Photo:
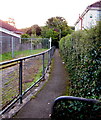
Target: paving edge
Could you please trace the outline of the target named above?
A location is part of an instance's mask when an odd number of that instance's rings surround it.
[[[48,82],[49,78],[49,74],[51,70],[51,66],[49,66],[49,70],[47,72],[45,76],[45,80],[40,82],[38,87],[35,88],[27,97],[23,99],[23,103],[22,104],[18,103],[15,104],[13,108],[9,111],[5,113],[0,116],[0,120],[3,118],[11,118],[17,114],[25,104],[27,104],[32,98],[33,100],[33,96],[35,96],[39,93],[37,92],[41,92],[40,91],[43,87],[45,84],[46,83]]]

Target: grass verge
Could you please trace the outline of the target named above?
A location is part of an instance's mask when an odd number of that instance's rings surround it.
[[[30,55],[37,54],[46,50],[48,49],[37,49],[35,50],[31,50],[19,51],[15,51],[14,54],[14,58],[12,58],[12,54],[13,53],[9,52],[3,54],[0,54],[0,62],[8,60],[11,60],[15,58],[24,57]]]

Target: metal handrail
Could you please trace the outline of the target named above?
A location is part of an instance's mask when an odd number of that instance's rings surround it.
[[[99,103],[99,100],[91,99],[84,98],[80,97],[68,96],[61,96],[57,98],[56,98],[54,102],[55,103],[56,103],[61,100],[65,100],[76,101],[88,102],[93,103]]]
[[[12,60],[3,62],[0,63],[0,69],[2,69],[2,66],[5,65],[10,64],[16,62],[17,62],[18,65],[19,63],[19,93],[17,98],[13,100],[11,104],[10,104],[4,109],[0,112],[0,115],[4,114],[8,109],[9,111],[9,107],[10,109],[19,99],[21,105],[23,101],[22,102],[22,97],[33,87],[41,80],[43,79],[51,62],[51,60],[55,50],[55,47],[53,47],[45,51],[38,54],[31,55],[26,57],[22,57],[17,59]],[[42,58],[43,70],[42,75],[33,85],[28,88],[23,93],[22,90],[22,70],[23,64],[22,66],[23,61],[25,61],[27,59],[39,56],[42,55],[43,57]],[[45,64],[44,66],[45,62],[45,57],[44,56],[47,52],[48,54],[48,64],[45,68]]]
[[[84,98],[80,97],[68,96],[59,96],[61,97],[57,97],[53,102],[52,108],[51,111],[51,119],[54,120],[65,120],[70,119],[68,120],[76,119],[77,116],[78,119],[76,120],[80,119],[80,115],[82,114],[83,115],[82,118],[83,116],[82,120],[83,119],[89,116],[93,118],[95,120],[94,118],[99,119],[97,118],[101,118],[101,102],[99,100],[91,99]],[[94,109],[95,106],[95,111]]]
[[[52,49],[47,50],[44,52],[42,52],[38,54],[31,55],[26,57],[22,57],[20,58],[7,61],[3,62],[0,62],[0,65],[11,64],[9,63],[17,62],[23,60],[29,59],[30,58],[39,56],[44,54],[52,50],[54,47],[50,48]]]

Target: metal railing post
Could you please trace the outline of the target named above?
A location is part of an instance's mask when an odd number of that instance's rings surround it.
[[[50,62],[52,58],[52,48],[50,51]]]
[[[22,104],[22,59],[19,64],[19,92],[20,100],[20,104]]]
[[[50,51],[48,51],[48,66],[50,63]]]
[[[50,65],[51,63],[51,48],[50,50]]]
[[[43,65],[43,71],[42,75],[43,73],[43,77],[44,79],[45,67],[44,63],[45,65],[44,60],[44,52],[42,57]]]
[[[49,53],[50,61],[50,65],[51,63],[51,48]]]
[[[12,102],[8,104],[8,106],[1,111],[0,110],[0,115],[5,112],[9,109],[19,100],[20,104],[24,101],[21,101],[24,99],[22,99],[25,94],[34,86],[38,83],[40,83],[38,82],[45,79],[45,73],[47,72],[48,68],[49,67],[45,65],[45,61],[47,60],[47,56],[46,58],[45,55],[48,54],[48,61],[50,65],[51,61],[51,60],[54,53],[55,48],[52,47],[52,48],[46,51],[35,55],[31,55],[26,57],[19,58],[17,59],[4,62],[2,62],[1,61],[0,66],[2,66],[2,69],[6,69],[5,68],[15,65],[13,66],[18,65],[20,66],[18,67],[19,73],[19,89],[18,87],[19,91],[18,95],[19,95],[18,97],[13,100],[11,101],[13,102],[9,101]],[[41,61],[42,59],[42,76],[32,85],[23,92],[23,86],[22,88],[23,83],[22,85],[23,75],[23,61],[31,58],[36,57],[37,56],[41,56],[42,57]],[[12,64],[13,65],[10,64],[11,62]]]

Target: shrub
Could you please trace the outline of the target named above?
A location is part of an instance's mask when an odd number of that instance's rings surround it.
[[[88,30],[84,31],[77,31],[61,39],[59,44],[60,50],[60,52],[66,64],[67,69],[70,74],[71,82],[71,95],[80,97],[93,98],[100,99],[101,85],[101,29],[98,28],[101,27],[101,20],[96,26]]]

